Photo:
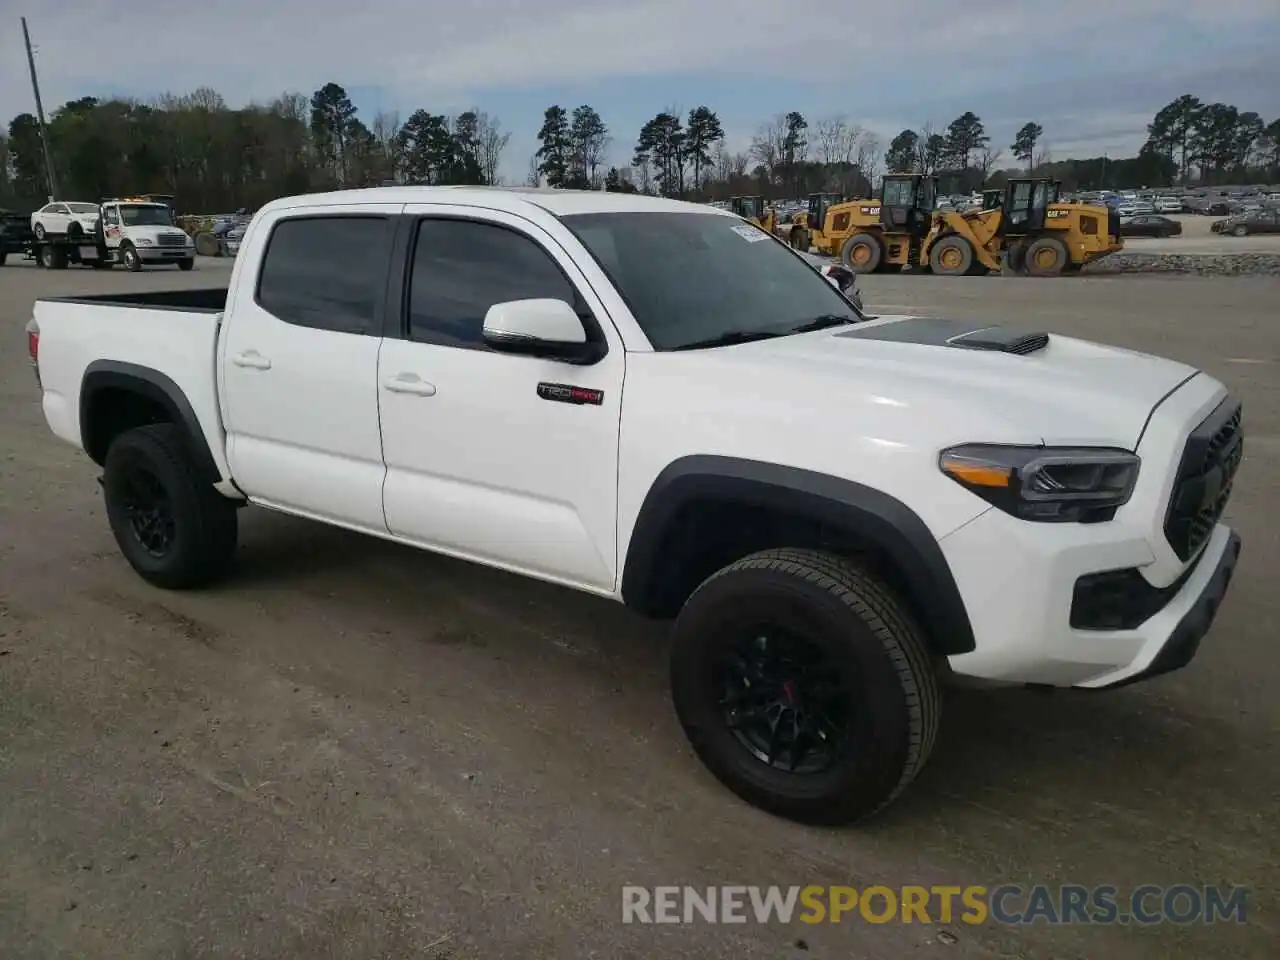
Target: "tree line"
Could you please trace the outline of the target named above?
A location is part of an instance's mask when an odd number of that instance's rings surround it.
[[[718,113],[707,106],[663,109],[620,143],[595,107],[550,105],[545,111],[526,179],[555,186],[631,191],[710,201],[751,193],[778,200],[818,191],[868,196],[883,172],[937,175],[943,192],[967,192],[1028,171],[1061,180],[1066,190],[1280,181],[1280,119],[1266,123],[1257,113],[1220,103],[1204,103],[1189,93],[1160,108],[1148,126],[1146,142],[1136,156],[1054,160],[1045,129],[1035,121],[1024,122],[1006,148],[994,143],[978,114],[967,110],[944,128],[906,128],[884,144],[874,132],[841,114],[808,120],[799,110],[778,114],[759,127],[744,150],[731,151]],[[172,192],[187,212],[253,207],[280,195],[387,183],[496,184],[510,136],[496,119],[475,108],[453,116],[417,109],[402,121],[396,113],[378,113],[366,123],[341,85],[329,82],[311,94],[285,93],[271,102],[233,110],[210,88],[149,102],[85,97],[53,110],[46,127],[61,197],[86,199],[137,192]],[[39,128],[32,114],[20,114],[0,136],[0,206],[31,207],[48,194]]]
[[[184,211],[214,211],[256,207],[279,196],[346,187],[376,186],[389,181],[440,184],[490,184],[498,182],[498,169],[510,135],[502,130],[499,120],[475,109],[451,116],[418,109],[402,121],[396,113],[378,113],[366,124],[341,84],[327,83],[312,94],[285,93],[268,104],[231,109],[217,92],[204,87],[184,96],[165,96],[151,103],[87,97],[61,105],[47,118],[48,141],[60,197],[87,200],[141,192],[172,193]],[[7,136],[0,135],[0,206],[39,206],[48,194],[39,125],[35,116],[23,113],[9,122]]]

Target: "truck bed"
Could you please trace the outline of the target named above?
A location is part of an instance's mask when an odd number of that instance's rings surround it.
[[[177,311],[192,313],[219,313],[225,309],[228,291],[226,287],[214,288],[188,289],[131,293],[116,293],[57,298],[41,298],[40,303],[70,303],[90,305]]]
[[[39,365],[43,388],[43,409],[54,434],[75,445],[81,444],[80,399],[86,375],[126,374],[147,379],[158,392],[181,398],[177,406],[189,405],[196,427],[204,433],[219,469],[225,470],[225,453],[216,379],[219,330],[226,289],[166,291],[36,300],[33,319],[39,335]]]

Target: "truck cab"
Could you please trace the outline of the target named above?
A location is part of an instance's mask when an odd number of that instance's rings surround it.
[[[174,223],[172,208],[168,204],[144,199],[110,199],[101,204],[102,239],[108,251],[133,271],[139,270],[146,264],[175,263],[183,270],[190,270],[194,264],[195,249],[193,240]]]

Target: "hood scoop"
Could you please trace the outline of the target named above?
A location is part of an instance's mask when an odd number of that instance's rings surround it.
[[[1047,347],[1049,343],[1049,334],[1045,332],[1020,330],[999,326],[983,326],[967,321],[938,318],[907,318],[901,320],[857,326],[836,335],[837,337],[929,346],[947,347],[1022,355],[1032,354]]]
[[[1011,330],[1001,327],[989,327],[953,338],[948,341],[950,346],[968,349],[985,350],[1022,355],[1033,353],[1045,348],[1049,342],[1049,335],[1044,332],[1026,332]]]

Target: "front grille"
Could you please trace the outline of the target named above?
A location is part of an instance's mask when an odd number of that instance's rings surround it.
[[[1194,555],[1209,537],[1226,507],[1243,454],[1242,404],[1229,397],[1194,430],[1188,440],[1180,461],[1164,524],[1165,535],[1178,557],[1185,561]]]
[[[157,245],[163,247],[183,247],[186,243],[186,234],[182,233],[163,233],[158,235],[157,241]]]

